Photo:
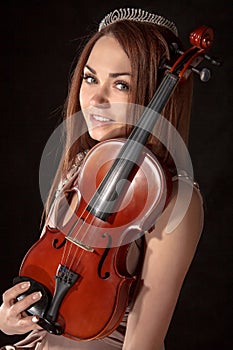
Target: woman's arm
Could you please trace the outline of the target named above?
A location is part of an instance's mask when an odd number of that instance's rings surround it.
[[[142,273],[142,286],[138,295],[131,313],[129,315],[125,341],[123,348],[125,350],[161,350],[177,301],[183,281],[193,258],[203,225],[203,213],[202,200],[198,190],[194,188],[189,206],[185,215],[182,220],[174,230],[170,233],[166,233],[166,226],[175,203],[177,190],[177,185],[175,185],[171,201],[159,220],[154,231],[146,235],[147,248]],[[187,191],[190,190],[191,183],[184,184]]]

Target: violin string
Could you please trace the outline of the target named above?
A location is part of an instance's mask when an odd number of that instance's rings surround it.
[[[88,211],[86,218],[86,224],[89,217],[92,217],[90,223],[88,223],[86,228],[84,231],[82,225],[76,232],[74,237],[71,238],[75,240],[79,235],[82,230],[83,234],[81,238],[81,242],[82,242],[88,234],[89,235],[90,239],[93,235],[90,235],[90,231],[92,227],[92,225],[96,219],[96,217],[90,213],[91,212],[87,210],[87,205],[81,214],[81,215],[72,228],[73,232],[75,228],[80,221],[80,217],[84,217],[84,213]],[[76,248],[75,254],[74,254],[70,264],[68,265],[72,266],[76,257],[78,251],[78,247],[74,247]],[[77,266],[79,262],[85,251],[86,250],[82,249],[80,256],[76,264]],[[111,176],[114,178],[118,170],[117,169],[113,169]],[[95,232],[101,224],[101,218],[98,222],[98,226],[93,227]],[[71,243],[70,247],[69,252],[67,255],[67,260],[68,262],[68,257],[71,255],[72,245]],[[95,207],[95,204],[98,203],[98,198],[97,198],[92,206],[93,207]],[[108,191],[109,184],[107,182],[107,186],[105,186],[105,190]],[[89,238],[88,245],[92,247],[91,242]],[[121,166],[118,161],[117,167]],[[123,160],[120,161],[123,162]],[[79,240],[80,242],[80,237]]]
[[[72,228],[72,232],[80,221],[80,217],[84,217],[84,213],[87,212],[87,214],[85,220],[87,226],[85,230],[83,229],[83,225],[79,228],[72,239],[74,239],[74,240],[78,237],[79,237],[79,241],[83,242],[88,235],[89,235],[90,240],[89,238],[88,243],[87,245],[93,247],[90,245],[94,242],[92,241],[91,243],[91,238],[95,236],[91,235],[90,234],[91,229],[93,229],[93,224],[96,219],[96,217],[90,213],[91,212],[87,210],[87,205],[81,214],[81,215]],[[73,266],[75,260],[78,252],[79,250],[77,246],[75,252],[75,253],[72,257],[71,263],[68,265]],[[86,251],[83,248],[82,250],[78,260],[76,262],[76,267],[79,263],[81,258]],[[100,225],[101,224],[101,220],[97,220],[98,224],[98,226],[94,225],[94,231],[96,231]],[[72,244],[71,243],[70,249],[68,255],[71,255]],[[81,231],[83,233],[81,239],[80,239],[79,235]],[[93,207],[95,207],[96,202],[97,204],[97,200],[96,198],[94,205],[93,203]],[[87,222],[90,216],[91,218],[90,223],[87,223]],[[108,188],[105,189],[108,190]]]
[[[66,266],[72,266],[74,260],[76,256],[76,254],[75,254],[73,259],[72,259],[71,263],[68,264],[69,257],[73,255],[71,254],[72,250],[73,246],[74,247],[76,252],[78,252],[79,248],[79,247],[76,246],[75,243],[69,242],[71,244],[65,244],[61,260],[61,264],[65,265]],[[76,221],[70,229],[70,230],[68,233],[70,236],[82,219],[86,210],[84,209],[80,216],[81,217],[78,217]],[[74,237],[71,238],[75,240],[81,231],[82,229],[82,225],[77,231],[77,232]],[[74,211],[73,210],[73,215],[76,215],[77,209],[78,208],[77,205]],[[94,216],[90,224],[90,225],[94,222],[95,218]],[[68,209],[69,211],[70,207],[68,200],[67,201],[69,207]],[[83,234],[85,236],[89,233],[87,232]],[[82,237],[81,240],[79,238],[79,241],[81,241],[84,239]],[[87,219],[89,215],[89,213],[88,212]],[[83,250],[82,248],[82,252],[84,252]],[[68,221],[67,226],[69,223]],[[80,205],[80,200],[79,203]]]
[[[91,212],[87,210],[87,205],[86,207],[80,216],[83,217],[85,212],[88,212],[85,221],[87,222],[88,217],[92,216],[90,223],[86,225],[88,226],[86,228],[84,231],[82,226],[78,229],[73,238],[75,240],[79,235],[82,230],[82,234],[81,241],[83,241],[88,234],[90,239],[93,235],[92,236],[89,234],[96,217],[90,213]],[[115,168],[112,172],[110,176],[114,179],[115,175],[117,174],[119,166],[121,168],[124,163],[124,159],[120,159],[120,160]],[[111,184],[111,179],[105,186],[104,190],[108,192],[109,187]],[[71,262],[70,266],[73,265],[75,259],[77,254],[78,248],[73,256],[72,262]],[[72,230],[73,231],[79,222],[80,218],[76,221],[75,225],[73,225]],[[71,244],[69,251],[67,255],[67,259],[71,254],[72,246]],[[85,251],[83,249],[76,265],[77,265],[82,256]],[[92,205],[93,209],[98,202],[98,197]],[[98,226],[97,227],[96,225],[94,230],[97,230],[101,223],[101,218],[98,222]],[[88,245],[91,246],[91,243],[89,238]],[[80,238],[79,236],[79,240],[80,242]]]
[[[68,240],[65,245],[63,252],[62,260],[61,260],[65,266],[67,266],[70,270],[74,262],[76,256],[79,249],[73,242]],[[77,219],[75,222],[69,230],[67,236],[69,236],[74,240],[75,240],[81,231],[82,227],[82,224],[81,226],[77,231],[77,232],[74,237],[71,237],[72,232],[73,232],[82,219],[83,216],[84,218],[85,208],[83,211],[79,217],[78,218],[77,216],[77,209],[81,202],[81,199],[74,208],[72,217],[76,216],[77,218]],[[73,258],[70,263],[68,263],[70,255],[71,256],[73,256]],[[73,255],[71,254],[74,247],[76,253]],[[67,201],[68,205],[70,204]],[[68,221],[67,226],[69,223]],[[69,241],[69,245],[68,243]]]
[[[65,260],[64,264],[68,266],[68,260],[71,255],[72,257],[71,261],[69,264],[70,268],[73,266],[76,256],[79,250],[81,249],[81,254],[76,264],[77,266],[81,258],[85,251],[85,250],[76,246],[75,243],[70,242],[68,253],[66,248],[65,250],[64,248],[62,260]],[[87,219],[92,216],[90,223],[87,225],[86,229],[83,233],[82,237],[80,238],[79,236],[81,231],[83,231],[83,225],[80,226],[80,227],[72,238],[75,241],[76,238],[79,237],[79,242],[83,242],[83,241],[88,234],[96,218],[97,217],[93,216],[88,210],[85,220],[87,223]],[[80,222],[82,217],[85,217],[85,212],[87,212],[87,205],[72,227],[69,233],[70,237],[72,233]],[[72,248],[76,249],[74,255],[71,254]],[[76,215],[75,211],[76,211],[77,207],[72,214]],[[99,226],[101,222],[99,220]]]

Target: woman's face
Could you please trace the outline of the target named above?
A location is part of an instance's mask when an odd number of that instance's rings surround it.
[[[81,86],[79,98],[82,111],[87,124],[90,136],[95,140],[100,141],[121,136],[125,136],[125,126],[127,115],[127,104],[129,100],[131,88],[131,65],[128,57],[116,39],[111,36],[103,36],[95,44],[84,68],[83,75],[83,80]]]

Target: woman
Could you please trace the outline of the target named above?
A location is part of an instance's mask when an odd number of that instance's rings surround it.
[[[128,259],[132,275],[140,266],[141,275],[134,301],[128,306],[119,327],[105,338],[86,342],[75,341],[68,338],[49,334],[37,324],[38,318],[34,316],[28,316],[24,311],[33,303],[41,298],[41,293],[35,292],[30,294],[22,300],[16,302],[16,297],[29,288],[29,284],[24,282],[17,284],[3,294],[3,303],[0,309],[0,329],[7,334],[22,334],[32,331],[27,338],[17,344],[17,348],[42,349],[86,349],[161,350],[184,278],[192,261],[202,229],[203,219],[202,201],[198,188],[188,174],[182,175],[177,168],[176,156],[172,157],[175,145],[173,125],[186,144],[188,139],[189,119],[191,106],[192,82],[190,77],[185,83],[178,85],[165,107],[162,114],[171,124],[160,122],[155,126],[156,134],[148,139],[148,148],[162,160],[172,176],[172,192],[166,207],[155,224],[145,235],[145,255],[142,263],[140,257],[144,247],[136,242]],[[81,55],[74,71],[66,106],[67,142],[63,158],[52,187],[47,204],[47,212],[53,208],[47,218],[47,223],[56,226],[56,206],[52,206],[55,192],[57,199],[63,190],[71,187],[78,177],[82,160],[91,148],[100,141],[128,136],[135,118],[128,119],[129,104],[147,106],[163,76],[162,63],[166,60],[172,64],[176,57],[170,46],[174,42],[181,46],[174,23],[159,16],[147,13],[142,10],[122,9],[115,11],[104,18],[99,27],[99,31],[90,38]],[[179,220],[172,227],[172,232],[166,233],[178,196],[178,180],[182,181],[183,201],[191,193],[190,199],[180,215]],[[83,134],[77,138],[76,118],[71,117],[81,111],[78,121]],[[70,206],[77,205],[72,198]],[[161,141],[161,136],[165,140],[166,148]],[[86,124],[89,132],[84,132]]]

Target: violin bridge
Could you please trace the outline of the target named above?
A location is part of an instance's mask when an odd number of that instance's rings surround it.
[[[67,236],[66,239],[68,240],[72,243],[73,243],[82,249],[89,252],[94,252],[94,248],[91,247],[82,243],[79,241]]]

